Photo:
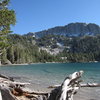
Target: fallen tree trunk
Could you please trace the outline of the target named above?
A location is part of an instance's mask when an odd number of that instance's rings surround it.
[[[15,98],[17,96],[25,96],[30,99],[31,98],[33,98],[35,100],[73,100],[73,96],[75,93],[80,87],[80,81],[77,80],[81,77],[81,76],[83,72],[84,71],[78,71],[80,72],[75,72],[67,77],[66,77],[64,81],[61,85],[62,86],[60,86],[56,88],[50,93],[39,93],[31,92],[31,93],[23,91],[23,88],[22,90],[21,85],[25,85],[24,83],[22,84],[23,83],[14,82],[9,78],[2,75],[0,75],[1,79],[2,77],[1,82],[1,86],[3,86],[9,89],[14,96],[15,94]],[[3,79],[5,80],[2,80]]]
[[[85,84],[80,84],[81,87],[100,87],[100,83],[87,83]],[[49,88],[56,88],[60,86],[61,85],[56,85],[52,86],[47,87]]]
[[[48,100],[73,100],[73,96],[77,91],[80,87],[80,81],[77,80],[82,76],[83,72],[84,71],[78,71],[80,72],[75,72],[72,74],[68,76],[70,77],[66,77],[63,83],[62,84],[62,85],[55,89],[50,93],[50,98],[49,96]]]
[[[12,77],[8,77],[0,74],[0,77],[11,81],[14,81]]]
[[[81,87],[100,87],[100,84],[98,83],[89,83],[85,84],[81,84]]]

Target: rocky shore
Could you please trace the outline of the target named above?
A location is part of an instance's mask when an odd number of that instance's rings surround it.
[[[68,86],[67,83],[70,84],[71,89],[74,100],[99,100],[100,98],[100,87],[97,87],[97,85],[94,85],[94,88],[92,84],[84,86],[81,87],[76,95],[73,95],[74,91],[76,94],[78,87],[79,83],[73,83],[76,82],[77,78],[81,78],[77,76],[76,78],[75,73],[73,73],[71,78],[73,77],[73,79],[69,80],[70,76],[65,78],[65,79],[61,86],[56,86],[56,88],[54,87],[50,87],[47,89],[41,89],[41,91],[36,90],[38,91],[32,91],[32,89],[28,88],[31,84],[29,83],[25,83],[15,82],[13,79],[13,78],[5,76],[0,74],[0,100],[58,100],[63,97],[62,93],[60,91],[64,91],[62,90],[67,89],[70,87],[66,88]],[[57,95],[60,93],[60,95],[58,96],[58,99],[54,99],[54,95],[55,96],[57,97]],[[35,87],[35,90],[38,88],[36,87]],[[66,92],[67,94],[67,90],[65,90]],[[69,89],[68,92],[69,94]],[[62,98],[61,100],[63,100]],[[69,98],[68,100],[70,100]],[[59,93],[58,92],[59,90]]]

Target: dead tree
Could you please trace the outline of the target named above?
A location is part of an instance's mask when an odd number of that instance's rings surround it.
[[[80,82],[82,81],[78,80],[82,75],[83,73],[83,71],[78,71],[80,72],[75,72],[72,74],[68,76],[70,77],[66,77],[61,86],[58,87],[51,92],[49,97],[48,100],[73,100],[73,95],[76,94],[77,91],[80,87]]]
[[[33,100],[73,100],[73,96],[77,91],[80,87],[80,82],[82,82],[78,79],[82,76],[83,71],[78,71],[80,72],[75,72],[67,77],[65,79],[61,85],[61,86],[58,87],[51,91],[51,93],[42,93],[30,92],[32,93],[28,92],[25,92],[21,87],[21,85],[25,85],[25,83],[22,83],[18,82],[20,83],[16,82],[10,80],[12,79],[9,79],[9,78],[2,75],[0,75],[1,79],[1,83],[0,84],[1,88],[0,90],[2,90],[2,87],[10,89],[11,92],[8,93],[12,93],[11,96],[13,95],[14,97],[21,96],[19,95],[24,96],[30,99],[31,98]],[[10,99],[8,100],[12,100],[14,99]],[[1,95],[1,93],[0,96],[2,99]],[[1,98],[0,100],[2,100]],[[16,100],[15,98],[14,100]],[[2,93],[1,91],[0,94],[1,92]]]

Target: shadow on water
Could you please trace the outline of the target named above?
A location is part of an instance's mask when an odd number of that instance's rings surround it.
[[[41,70],[46,73],[53,73],[45,69]]]

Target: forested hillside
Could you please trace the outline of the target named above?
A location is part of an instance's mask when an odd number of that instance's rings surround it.
[[[72,38],[56,35],[48,35],[44,37],[37,39],[33,37],[24,35],[23,36],[15,34],[10,34],[12,35],[8,35],[8,41],[9,45],[7,49],[4,52],[2,56],[2,64],[16,64],[27,63],[31,63],[44,62],[42,63],[49,62],[87,62],[100,61],[100,35],[94,36],[75,37],[73,37]],[[60,52],[56,54],[50,53],[47,51],[49,47],[52,53],[54,49],[58,49],[59,51]],[[43,48],[47,48],[45,50],[41,49],[41,47]],[[63,49],[61,53],[60,49]]]
[[[2,56],[2,64],[12,64],[10,63],[14,64],[29,63],[44,62],[49,62],[56,61],[56,57],[54,57],[54,56],[47,53],[46,51],[40,50],[39,49],[37,45],[35,45],[35,41],[34,38],[30,37],[22,36],[15,34],[11,35],[8,35],[7,39],[8,38],[9,47],[5,50],[5,51]]]
[[[63,61],[68,62],[87,62],[100,61],[100,35],[92,36],[75,37],[66,37],[57,35],[53,36],[55,35],[47,35],[39,39],[38,40],[38,46],[42,46],[48,48],[54,49],[56,48],[63,49],[63,51],[58,53],[57,56],[59,56],[61,59],[63,56]]]
[[[7,35],[7,42],[6,40],[7,47],[3,49],[3,52],[1,56],[1,63],[4,64],[12,64],[33,63],[44,62],[42,63],[49,62],[93,62],[100,61],[100,34],[90,35],[90,34],[82,36],[74,36],[76,35],[70,36],[65,36],[58,33],[59,34],[47,34],[41,37],[36,38],[38,37],[36,35],[32,33],[27,33],[29,34],[21,35],[15,34],[11,34]],[[95,31],[94,34],[96,31],[95,29]]]
[[[61,54],[60,52],[60,56],[64,56],[67,57],[67,60],[73,62],[87,62],[100,61],[100,35],[96,36],[87,36],[79,38],[79,37],[71,39],[69,42],[69,48],[65,48]]]

